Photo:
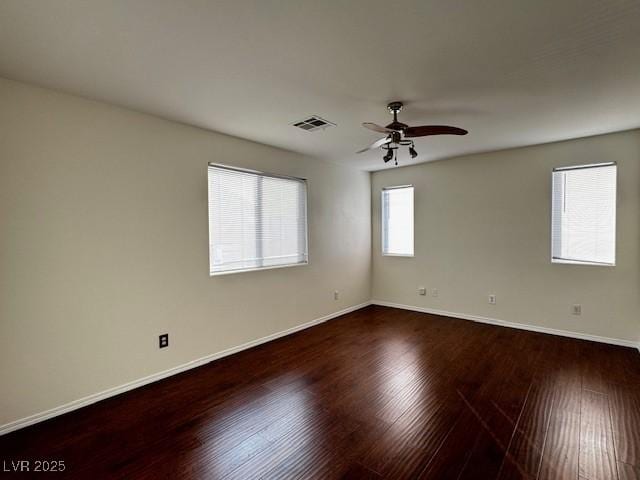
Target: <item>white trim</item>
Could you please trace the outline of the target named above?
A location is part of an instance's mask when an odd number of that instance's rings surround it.
[[[209,168],[214,168],[239,172],[258,175],[266,177],[286,179],[293,180],[305,183],[308,182],[306,178],[297,177],[288,175],[265,172],[257,170],[239,167],[211,162],[207,163]]]
[[[257,271],[278,269],[302,266],[306,266],[310,264],[307,260],[303,262],[291,263],[287,264],[277,265],[262,267],[256,267],[241,269],[230,270],[216,271],[210,271],[210,277],[228,275],[238,273],[254,272]]]
[[[19,419],[0,426],[0,435],[29,426],[97,402],[102,400],[192,369],[226,356],[236,353],[319,324],[370,305],[370,302],[365,302],[318,318],[305,323],[228,349],[199,358],[178,366],[111,388],[67,403],[54,408]]]
[[[604,163],[586,164],[576,165],[561,167],[557,167],[553,168],[554,172],[558,171],[562,171],[593,168],[618,165],[616,162],[602,162]]]
[[[406,184],[408,185],[402,185],[392,186],[382,187],[382,189],[383,191],[388,190],[400,189],[407,188],[413,188],[415,187],[411,184]]]
[[[616,266],[615,262],[611,263],[599,262],[594,262],[575,260],[551,257],[551,263],[558,264],[580,265],[591,266],[595,266],[614,267]]]
[[[425,313],[468,320],[483,323],[524,330],[561,336],[604,343],[627,347],[637,348],[640,352],[640,344],[636,342],[628,340],[605,337],[583,333],[569,331],[534,325],[518,323],[470,314],[466,314],[408,305],[400,304],[384,301],[376,300],[372,300],[370,304],[409,310]]]

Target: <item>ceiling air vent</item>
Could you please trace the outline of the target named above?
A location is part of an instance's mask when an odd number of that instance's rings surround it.
[[[301,121],[296,122],[292,124],[295,127],[308,131],[313,131],[321,129],[325,129],[332,126],[335,126],[335,124],[319,117],[314,115],[307,118]]]

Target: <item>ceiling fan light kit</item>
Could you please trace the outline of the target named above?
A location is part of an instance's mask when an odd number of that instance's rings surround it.
[[[362,153],[369,150],[380,148],[387,151],[383,158],[383,162],[387,163],[395,157],[395,165],[398,165],[397,160],[397,151],[400,146],[408,146],[409,153],[412,158],[416,158],[418,154],[413,141],[408,139],[412,138],[435,135],[466,135],[468,132],[466,130],[456,127],[440,125],[429,125],[412,127],[408,125],[398,121],[397,116],[403,107],[402,102],[397,102],[388,103],[387,108],[393,116],[393,121],[384,127],[370,122],[363,122],[364,127],[377,132],[387,134],[387,136],[375,142],[366,148],[359,151],[356,153]]]

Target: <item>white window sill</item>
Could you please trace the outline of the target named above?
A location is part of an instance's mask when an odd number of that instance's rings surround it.
[[[238,273],[242,273],[269,270],[286,268],[304,266],[310,265],[308,261],[299,263],[280,265],[271,266],[252,268],[231,270],[216,272],[210,272],[210,277],[228,275]]]
[[[386,253],[382,253],[383,256],[392,257],[405,257],[410,258],[414,257],[414,254],[400,254]]]
[[[553,258],[550,263],[557,264],[579,265],[592,266],[611,267],[615,267],[615,263],[605,263],[593,262],[573,260],[569,260]]]

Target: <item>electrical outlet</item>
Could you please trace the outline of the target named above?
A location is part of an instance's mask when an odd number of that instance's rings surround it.
[[[335,290],[337,291],[334,291],[334,300],[339,300],[339,291]]]
[[[426,294],[426,288],[424,287],[419,287],[418,291],[419,295],[425,296]]]
[[[581,315],[581,304],[574,304],[572,307],[572,314],[575,315]]]
[[[495,305],[497,300],[496,299],[496,295],[494,294],[490,294],[488,297],[489,304]]]
[[[439,292],[437,288],[433,288],[432,290],[431,288],[431,296],[434,297],[438,297],[439,293]]]
[[[169,343],[168,334],[163,334],[159,336],[159,348],[163,348],[168,347]]]

